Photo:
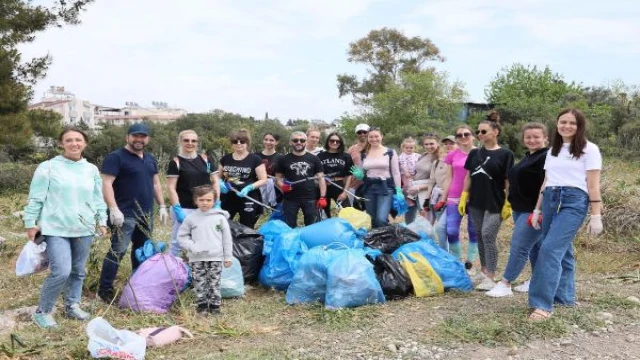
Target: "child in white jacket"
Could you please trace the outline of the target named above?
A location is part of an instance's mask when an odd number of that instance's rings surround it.
[[[231,267],[232,251],[232,239],[228,220],[229,214],[225,211],[214,208],[215,196],[213,187],[209,185],[194,188],[194,201],[198,209],[187,216],[180,227],[178,233],[178,240],[182,248],[187,250],[189,261],[192,271],[198,314],[204,314],[208,313],[220,314],[221,296],[220,283],[221,279],[222,267]]]

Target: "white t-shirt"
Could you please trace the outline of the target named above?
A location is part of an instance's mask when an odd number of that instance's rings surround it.
[[[547,153],[545,165],[546,177],[546,187],[555,186],[576,187],[581,189],[588,193],[586,171],[591,170],[601,170],[602,166],[602,157],[598,146],[588,141],[584,149],[584,154],[577,159],[572,156],[569,151],[570,144],[566,143],[562,145],[557,157],[551,154],[551,148]]]

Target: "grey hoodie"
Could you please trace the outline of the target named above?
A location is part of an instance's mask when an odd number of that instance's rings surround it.
[[[232,238],[228,221],[229,213],[223,210],[211,209],[205,212],[198,210],[191,213],[186,217],[179,229],[178,234],[178,240],[180,245],[188,251],[189,262],[204,261],[230,261],[232,258]]]

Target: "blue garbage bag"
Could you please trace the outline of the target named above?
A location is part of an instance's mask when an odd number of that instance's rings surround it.
[[[263,266],[259,275],[259,281],[262,285],[279,290],[286,290],[293,278],[298,266],[299,259],[308,249],[306,245],[300,240],[300,229],[297,228],[281,234],[273,240],[273,244],[271,250],[267,255]]]
[[[284,214],[283,207],[282,203],[277,203],[275,207],[276,211],[272,211],[271,216],[270,214],[269,220],[279,220],[284,221],[285,219]]]
[[[274,239],[279,236],[283,233],[288,232],[292,230],[287,224],[282,221],[278,220],[270,220],[264,224],[259,228],[258,233],[264,236],[263,255],[268,255],[271,251]]]
[[[324,246],[319,246],[308,250],[300,259],[298,268],[287,290],[286,297],[287,304],[294,304],[324,302],[327,285],[327,270],[328,264],[337,251]]]
[[[325,246],[334,243],[341,243],[350,248],[363,247],[362,243],[359,239],[357,234],[350,222],[342,218],[330,218],[302,228],[300,235],[301,235],[301,240],[306,244],[309,249],[318,246]]]
[[[243,272],[239,260],[234,257],[233,256],[232,260],[232,266],[228,268],[223,268],[221,278],[221,294],[222,298],[226,298],[239,297],[243,296],[245,292]]]
[[[418,241],[401,245],[392,255],[398,261],[400,254],[408,255],[413,252],[418,252],[427,259],[434,270],[440,277],[443,283],[445,290],[455,289],[461,291],[473,291],[473,284],[467,273],[463,263],[446,251],[441,248],[430,238],[426,237]]]
[[[371,258],[371,260],[375,260],[378,256],[382,254],[382,250],[373,248],[366,246],[363,249],[365,253],[365,256],[367,256]]]
[[[392,198],[393,198],[392,208],[396,211],[398,215],[404,215],[408,210],[408,205],[405,199],[398,196],[398,195],[394,194]]]
[[[350,308],[369,304],[384,303],[385,299],[381,286],[376,277],[373,266],[365,257],[363,249],[348,249],[346,250],[337,250],[327,268],[327,289],[325,299],[325,307],[329,309]]]
[[[155,241],[151,239],[147,239],[142,247],[135,250],[135,255],[137,260],[141,263],[147,259],[159,253],[164,253],[167,247],[166,243],[161,241]]]

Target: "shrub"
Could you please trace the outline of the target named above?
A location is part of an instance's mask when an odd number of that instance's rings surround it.
[[[31,179],[38,165],[36,164],[30,164],[4,163],[0,165],[0,194],[6,194],[18,192],[28,192]]]

